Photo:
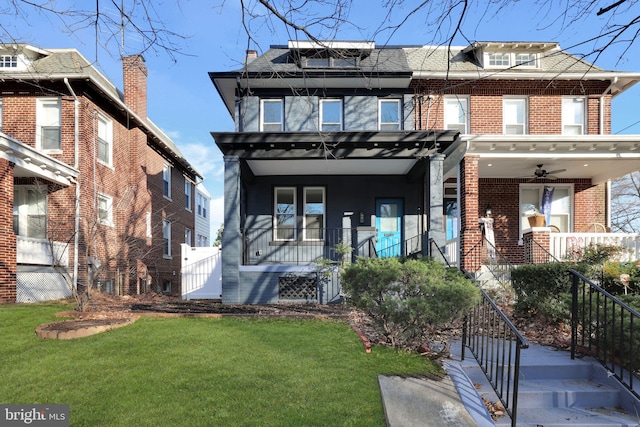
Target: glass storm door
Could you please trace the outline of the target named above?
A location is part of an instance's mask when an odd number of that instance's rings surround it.
[[[376,228],[377,232],[376,245],[376,251],[379,257],[391,257],[400,256],[402,251],[401,237],[401,227],[403,207],[403,202],[399,199],[380,199],[376,201]]]

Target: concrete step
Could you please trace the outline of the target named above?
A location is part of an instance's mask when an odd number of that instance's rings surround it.
[[[517,419],[517,426],[538,427],[574,427],[578,426],[599,427],[637,427],[640,421],[638,417],[632,416],[619,410],[611,408],[519,408]],[[499,427],[511,427],[511,419],[508,417],[502,417],[494,423]]]
[[[589,379],[538,379],[519,381],[519,391],[518,408],[577,408],[600,407],[619,407],[619,390],[596,382]]]

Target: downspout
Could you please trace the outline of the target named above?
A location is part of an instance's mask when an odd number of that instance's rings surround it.
[[[73,280],[76,292],[78,288],[78,263],[79,257],[78,253],[79,241],[80,204],[80,185],[79,180],[75,180],[75,209],[74,232],[74,248],[73,271]],[[79,162],[79,101],[67,78],[65,76],[64,82],[74,99],[74,168],[78,170]]]

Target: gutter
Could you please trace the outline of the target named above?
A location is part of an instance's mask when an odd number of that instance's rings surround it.
[[[73,280],[76,292],[78,288],[78,266],[79,256],[78,252],[79,244],[79,233],[80,211],[80,184],[79,180],[75,180],[75,209],[74,232],[74,241]],[[79,100],[71,86],[68,79],[65,76],[64,82],[74,99],[74,168],[78,170],[79,160]]]

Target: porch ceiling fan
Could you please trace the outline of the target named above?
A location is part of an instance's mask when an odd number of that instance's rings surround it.
[[[561,173],[567,170],[565,169],[561,169],[550,171],[543,169],[543,164],[538,164],[536,169],[534,171],[533,175],[525,176],[525,178],[530,178],[529,182],[539,179],[544,179],[555,180],[559,178],[553,174]]]

